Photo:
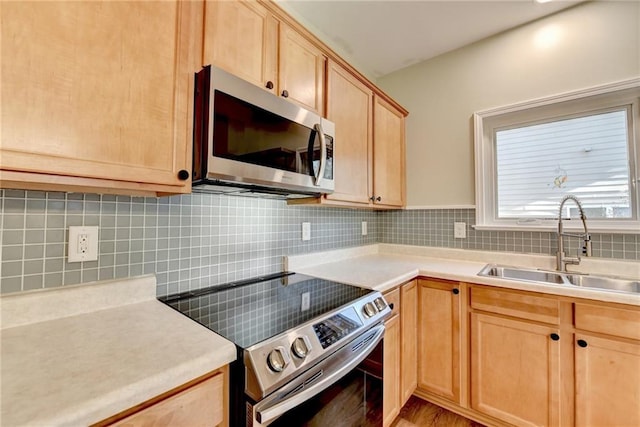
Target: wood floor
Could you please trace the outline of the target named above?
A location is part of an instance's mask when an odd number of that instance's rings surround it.
[[[461,416],[432,404],[416,397],[412,396],[407,402],[391,426],[392,427],[484,427],[483,425],[467,419]]]

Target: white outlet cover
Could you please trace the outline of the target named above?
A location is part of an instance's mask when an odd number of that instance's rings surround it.
[[[362,221],[362,230],[361,232],[362,236],[366,236],[368,233],[368,226],[367,221]]]
[[[83,226],[70,226],[69,229],[68,252],[68,262],[96,261],[98,258],[98,232],[99,228],[96,226],[87,227]]]
[[[464,222],[454,222],[454,238],[466,238],[466,223]]]
[[[302,225],[302,240],[305,241],[309,241],[311,238],[311,230],[310,226],[311,226],[310,222],[303,222]]]

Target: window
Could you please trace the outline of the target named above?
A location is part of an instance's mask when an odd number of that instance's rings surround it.
[[[517,229],[548,229],[556,225],[560,200],[568,193],[581,199],[591,230],[640,232],[638,175],[640,118],[638,108],[640,93],[640,79],[631,81],[479,113],[475,115],[476,137],[476,208],[478,228]],[[575,218],[579,217],[576,205],[567,202],[563,216]]]

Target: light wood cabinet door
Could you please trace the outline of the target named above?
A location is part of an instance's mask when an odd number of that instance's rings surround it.
[[[373,195],[375,204],[400,207],[405,205],[405,136],[404,115],[390,104],[378,96],[374,96],[373,175]]]
[[[401,340],[400,315],[395,315],[385,322],[384,348],[383,351],[383,427],[387,427],[392,423],[399,413],[401,408],[400,397],[400,346]]]
[[[592,336],[584,333],[577,333],[575,349],[575,379],[576,389],[575,412],[576,426],[585,427],[599,427],[603,426],[630,427],[640,425],[640,343]]]
[[[202,17],[202,3],[170,1],[163,2],[107,1],[75,2],[50,1],[46,2],[4,2],[1,9],[2,29],[2,124],[0,162],[3,183],[24,179],[25,188],[51,189],[52,182],[57,181],[95,188],[131,188],[143,191],[189,192],[191,179],[178,179],[179,170],[190,170],[193,74],[197,69],[197,53],[201,45],[197,37]],[[59,177],[79,177],[85,181],[69,181]]]
[[[279,63],[279,75],[278,94],[304,107],[324,115],[324,103],[326,58],[322,52],[291,27],[282,22],[280,24]]]
[[[416,389],[417,385],[418,351],[418,290],[417,281],[415,280],[402,286],[401,291],[401,298],[402,306],[400,314],[401,318],[401,380],[400,384],[401,392],[401,399],[400,406],[404,405]]]
[[[204,43],[202,65],[214,65],[223,69],[271,92],[276,93],[277,77],[278,34],[279,22],[264,6],[254,0],[240,1],[225,1],[213,0],[205,3]]]
[[[327,199],[366,204],[370,202],[369,198],[371,194],[372,126],[373,93],[369,88],[333,61],[329,61],[328,67],[327,112],[327,118],[336,124],[336,134],[334,146],[334,153],[336,160],[334,167],[335,190],[332,194],[326,195]]]
[[[454,282],[420,279],[418,283],[419,319],[419,333],[418,388],[459,403],[461,394],[461,348],[462,344],[461,329],[461,314],[462,306],[460,300],[459,284]]]
[[[516,426],[560,426],[559,417],[560,393],[560,343],[551,339],[551,334],[559,334],[558,329],[533,323],[478,313],[471,313],[471,407],[476,410]]]

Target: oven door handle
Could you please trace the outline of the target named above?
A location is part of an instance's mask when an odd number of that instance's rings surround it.
[[[346,375],[366,358],[383,338],[384,334],[384,325],[381,324],[372,328],[359,338],[353,341],[314,367],[308,370],[307,374],[281,391],[255,405],[255,413],[259,424],[267,425],[289,410],[303,403],[328,387]],[[322,374],[317,382],[305,386],[304,382],[317,376],[318,372]],[[287,390],[294,390],[302,386],[302,390],[289,394]]]

